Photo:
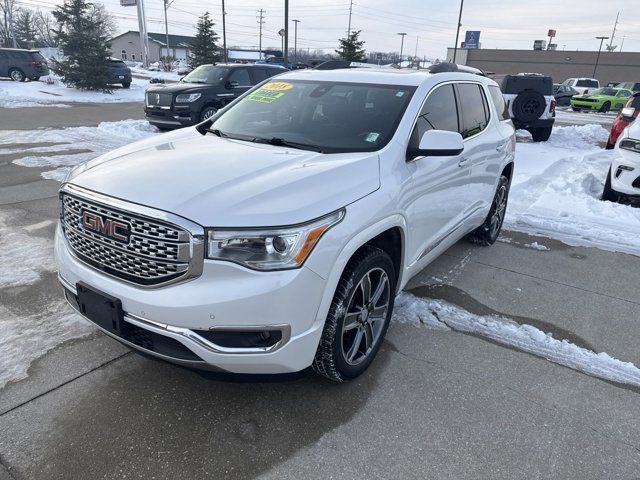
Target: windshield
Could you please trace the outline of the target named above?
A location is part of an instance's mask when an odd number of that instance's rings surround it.
[[[584,80],[579,80],[576,82],[576,86],[579,87],[597,88],[599,86],[597,81],[593,80],[588,80],[582,79]]]
[[[618,92],[619,91],[613,88],[604,87],[593,91],[592,94],[594,95],[611,96],[615,96]]]
[[[228,73],[228,68],[211,65],[201,65],[181,79],[182,82],[207,84],[216,85],[220,85]]]
[[[291,81],[269,82],[254,90],[225,112],[213,123],[212,128],[228,136],[255,141],[278,140],[273,144],[296,143],[302,148],[306,146],[325,153],[378,150],[390,141],[416,87],[297,80]]]

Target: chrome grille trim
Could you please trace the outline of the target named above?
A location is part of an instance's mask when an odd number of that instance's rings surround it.
[[[174,214],[127,202],[66,183],[60,190],[61,226],[67,244],[71,252],[78,260],[103,273],[143,288],[156,288],[198,277],[202,273],[204,258],[204,231],[203,227]],[[126,223],[132,227],[128,243],[118,241],[83,228],[80,221],[83,209]]]

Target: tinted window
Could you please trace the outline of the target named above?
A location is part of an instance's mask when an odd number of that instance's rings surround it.
[[[618,92],[617,96],[620,97],[626,98],[632,95],[632,92],[625,90],[621,90],[623,91]]]
[[[211,65],[201,65],[183,78],[181,82],[205,84],[219,85],[223,80],[227,74],[229,69],[228,68]],[[135,60],[135,56],[133,54],[131,58]]]
[[[417,137],[411,140],[419,142],[425,132],[432,129],[459,132],[459,127],[455,96],[453,85],[445,85],[436,88],[430,94],[425,102],[416,122],[416,126],[413,134]]]
[[[30,52],[28,56],[33,60],[35,61],[39,61],[43,62],[46,61],[44,57],[38,52]]]
[[[482,88],[476,84],[457,84],[458,101],[460,105],[462,121],[460,131],[463,138],[468,138],[483,131],[487,126],[488,121],[485,110]]]
[[[254,84],[256,84],[262,82],[262,81],[267,79],[270,75],[266,68],[252,68],[251,71],[252,74],[254,79]]]
[[[325,81],[307,81],[285,79],[281,81],[271,81],[245,96],[217,118],[212,127],[218,129],[225,135],[242,139],[251,139],[258,142],[277,141],[295,142],[317,147],[326,153],[379,150],[392,138],[416,87],[333,82]]]
[[[576,86],[579,87],[598,88],[598,82],[593,80],[583,79],[584,80],[579,80],[576,82]]]
[[[489,91],[491,95],[494,104],[498,113],[498,118],[501,120],[507,120],[510,118],[509,111],[500,88],[496,86],[489,86]]]
[[[244,68],[234,68],[231,72],[227,80],[227,81],[232,82],[237,82],[237,86],[248,86],[252,85],[248,71]]]

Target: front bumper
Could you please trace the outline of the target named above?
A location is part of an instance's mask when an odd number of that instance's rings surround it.
[[[67,299],[77,311],[78,306],[75,300],[77,282],[82,282],[121,301],[128,334],[120,337],[102,329],[106,333],[128,346],[156,357],[182,365],[240,373],[282,373],[299,371],[311,365],[321,336],[323,323],[316,321],[326,285],[326,281],[308,268],[275,272],[256,272],[228,262],[205,261],[202,275],[195,279],[157,289],[143,289],[106,276],[78,260],[69,249],[59,228],[56,234],[55,247],[60,279],[65,289]],[[196,332],[216,330],[254,331],[258,328],[277,329],[282,332],[282,340],[272,348],[225,348],[206,339]],[[142,335],[145,341],[137,341]]]
[[[602,101],[595,101],[591,102],[582,100],[578,100],[572,99],[571,102],[571,106],[576,108],[587,109],[593,109],[598,110],[603,107],[604,102]]]
[[[182,106],[178,107],[174,106],[158,107],[152,107],[146,106],[144,110],[145,112],[145,119],[154,125],[164,128],[180,128],[197,124],[199,121],[199,114],[191,109],[189,106]]]
[[[618,193],[629,196],[640,196],[640,154],[635,154],[632,152],[625,152],[625,155],[616,157],[612,162],[611,167],[611,188]],[[628,158],[631,155],[639,157],[637,160]]]

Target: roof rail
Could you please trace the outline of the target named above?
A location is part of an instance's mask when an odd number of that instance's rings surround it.
[[[434,74],[451,72],[455,72],[470,73],[482,76],[486,76],[482,71],[476,68],[464,65],[460,65],[450,62],[444,62],[432,65],[426,69],[431,73]]]

